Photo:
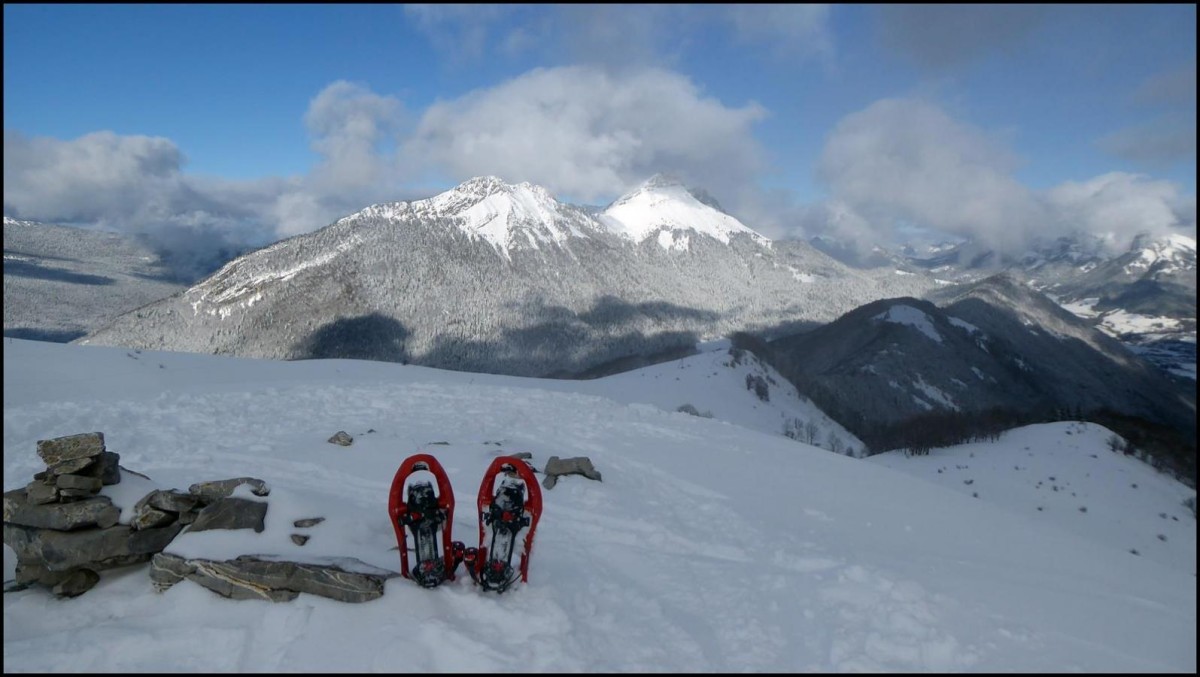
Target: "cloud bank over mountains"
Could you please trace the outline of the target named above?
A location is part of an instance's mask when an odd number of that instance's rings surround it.
[[[775,113],[759,101],[722,101],[681,68],[682,54],[702,49],[700,35],[737,44],[777,63],[836,70],[837,49],[829,6],[555,6],[541,11],[521,6],[408,6],[403,11],[450,64],[469,66],[491,57],[528,57],[541,64],[506,80],[415,107],[401,96],[343,80],[332,81],[311,98],[302,118],[315,160],[303,174],[238,181],[187,172],[186,150],[167,138],[98,131],[72,139],[33,137],[5,130],[4,213],[15,218],[103,228],[146,237],[195,274],[224,255],[314,230],[374,202],[426,198],[473,176],[495,175],[510,183],[529,182],[544,186],[561,200],[605,204],[656,173],[668,173],[712,194],[728,212],[773,239],[830,235],[865,250],[913,227],[973,238],[1005,252],[1020,253],[1034,236],[1046,237],[1081,229],[1105,236],[1119,250],[1139,232],[1195,234],[1195,188],[1124,170],[1071,178],[1049,188],[1031,188],[1018,178],[1023,161],[999,132],[977,126],[938,97],[904,92],[868,102],[824,130],[795,120],[796,134],[825,138],[813,158],[788,158],[809,167],[825,194],[802,201],[788,188],[758,131]],[[882,47],[932,76],[943,77],[1022,46],[1058,15],[1052,7],[881,7],[875,25]],[[1190,62],[1148,78],[1130,95],[1128,105],[1144,107],[1147,123],[1098,137],[1096,147],[1112,156],[1146,163],[1195,161],[1195,59]]]

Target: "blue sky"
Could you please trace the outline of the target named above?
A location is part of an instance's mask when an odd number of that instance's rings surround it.
[[[904,226],[918,226],[1018,250],[1033,236],[1084,229],[1124,242],[1137,230],[1195,232],[1196,5],[970,5],[966,6],[746,5],[472,6],[320,5],[4,5],[5,214],[139,232],[197,234],[258,244],[314,229],[373,202],[426,197],[477,174],[542,184],[564,200],[604,205],[660,170],[711,192],[731,213],[771,238],[835,235],[861,243],[885,240]]]

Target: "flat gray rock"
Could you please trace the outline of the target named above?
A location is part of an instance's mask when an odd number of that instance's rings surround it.
[[[3,526],[3,542],[14,550],[20,563],[43,567],[51,571],[64,571],[76,568],[104,569],[147,561],[157,552],[161,552],[183,528],[177,523],[161,528],[136,531],[127,526],[120,525],[102,529],[87,529],[68,532],[36,528],[5,522]]]
[[[223,498],[229,497],[235,489],[243,484],[250,484],[253,495],[260,496],[269,496],[269,488],[263,480],[249,477],[241,477],[231,479],[203,482],[194,484],[189,487],[189,493],[198,496],[205,502],[211,502]]]
[[[249,499],[229,497],[217,500],[201,510],[189,527],[189,533],[217,529],[253,529],[261,534],[265,527],[265,518],[268,507],[267,503]]]
[[[99,456],[105,449],[104,436],[102,432],[91,432],[37,441],[37,453],[49,468],[69,460]]]
[[[155,556],[151,564],[151,577],[157,589],[165,589],[186,578],[224,596],[236,599],[267,599],[273,601],[289,601],[303,592],[351,603],[370,601],[383,596],[384,584],[394,573],[372,567],[352,558],[329,564],[303,563],[247,555],[223,562],[199,559],[189,560],[167,552]]]
[[[30,527],[63,531],[71,531],[90,527],[107,528],[116,525],[120,517],[120,510],[112,505],[111,499],[105,496],[95,496],[67,503],[55,503],[35,504],[30,502],[25,488],[23,488],[7,492],[3,496],[3,516],[5,523]]]

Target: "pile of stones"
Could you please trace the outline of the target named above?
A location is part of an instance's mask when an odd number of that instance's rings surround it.
[[[98,571],[147,561],[168,544],[183,527],[179,522],[137,528],[118,524],[121,512],[107,496],[98,495],[102,486],[120,483],[119,455],[106,450],[103,433],[95,432],[37,441],[37,453],[47,466],[26,487],[3,493],[3,540],[17,555],[15,586],[21,587],[36,583],[49,586],[56,595],[72,597],[87,591],[99,581]]]
[[[195,483],[185,492],[174,489],[150,491],[136,503],[127,524],[120,524],[121,510],[108,497],[99,494],[103,486],[120,483],[122,472],[138,474],[119,466],[119,455],[106,449],[103,433],[95,432],[37,441],[37,452],[47,466],[26,487],[3,494],[3,540],[17,555],[16,577],[6,592],[40,583],[62,598],[84,594],[100,580],[99,571],[151,561],[150,577],[159,592],[186,578],[228,598],[288,601],[305,592],[348,602],[364,602],[382,596],[385,581],[399,573],[373,567],[349,556],[299,564],[274,555],[244,555],[228,561],[189,559],[163,552],[186,526],[188,533],[217,529],[249,529],[262,533],[269,504],[264,500],[232,495],[245,484],[254,497],[267,497],[271,490],[262,479],[244,477]],[[306,531],[324,521],[323,516],[295,520],[293,527]],[[311,536],[307,534],[292,534],[292,543],[302,547]]]

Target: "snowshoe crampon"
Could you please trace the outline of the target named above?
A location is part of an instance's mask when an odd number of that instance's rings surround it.
[[[401,574],[427,588],[435,587],[447,580],[454,580],[456,568],[465,550],[462,544],[451,541],[454,506],[454,498],[448,477],[439,462],[430,454],[416,454],[405,460],[396,473],[392,483],[389,500],[389,514],[396,533],[401,559]],[[411,535],[415,561],[410,569],[406,531]],[[421,477],[408,481],[410,476],[419,470],[431,473],[434,481]]]
[[[519,578],[524,582],[528,582],[528,569],[536,528],[542,509],[541,492],[533,472],[526,463],[516,457],[504,456],[494,459],[481,484],[477,504],[480,520],[480,544],[478,548],[466,548],[462,557],[473,580],[486,591],[504,592]],[[514,566],[513,556],[520,551],[518,563]]]

